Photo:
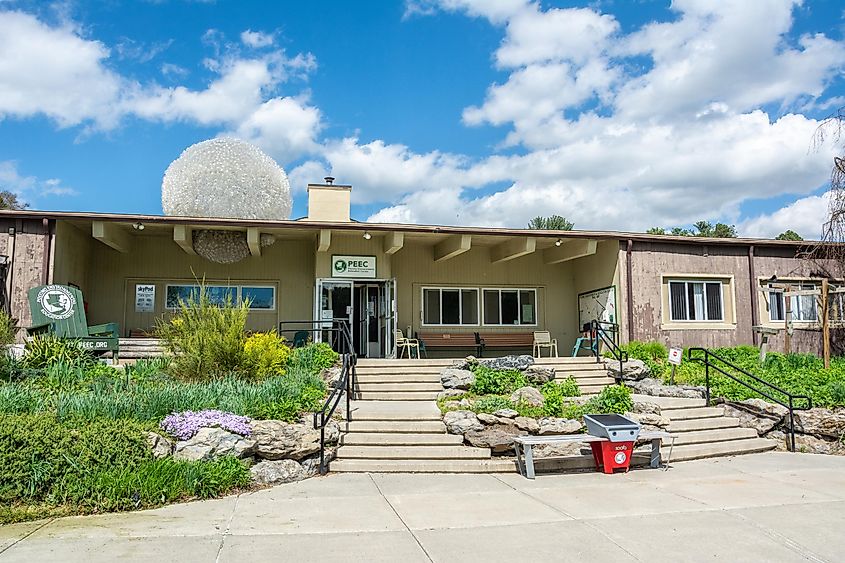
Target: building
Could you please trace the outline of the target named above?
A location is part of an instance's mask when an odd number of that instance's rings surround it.
[[[525,333],[547,329],[558,341],[562,355],[568,355],[584,324],[597,317],[620,324],[620,340],[656,340],[675,346],[718,346],[757,343],[756,325],[783,328],[787,309],[782,290],[770,289],[771,279],[807,290],[820,282],[820,264],[799,257],[803,242],[748,239],[709,239],[612,232],[560,231],[362,223],[350,220],[350,185],[309,184],[308,216],[300,220],[274,221],[35,211],[0,211],[0,253],[10,258],[5,282],[11,312],[25,327],[29,319],[27,289],[46,283],[78,285],[85,297],[89,323],[119,322],[124,338],[143,334],[204,280],[216,298],[226,295],[251,299],[250,330],[303,329],[307,320],[349,319],[359,353],[373,357],[389,356],[393,351],[394,328],[413,333]],[[193,234],[203,229],[245,232],[250,256],[234,264],[214,263],[195,254]],[[795,295],[789,302],[793,321],[792,350],[818,353],[821,345],[816,297]],[[769,342],[775,351],[783,347],[783,330]],[[272,234],[277,241],[268,247],[260,244],[261,235]],[[833,316],[841,318],[837,301]]]

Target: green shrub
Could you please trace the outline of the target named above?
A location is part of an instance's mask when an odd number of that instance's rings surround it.
[[[138,382],[144,382],[167,381],[172,379],[168,373],[171,361],[170,357],[161,357],[157,358],[139,359],[132,364],[126,364],[124,367],[124,375],[129,379]]]
[[[264,333],[257,333],[248,337],[244,345],[245,360],[248,366],[248,370],[258,379],[279,375],[284,375],[286,366],[292,349],[285,343],[285,339],[273,331]]]
[[[16,339],[16,336],[20,329],[17,323],[17,319],[13,319],[4,311],[0,311],[0,346],[6,346],[15,343]]]
[[[558,417],[562,414],[565,404],[565,398],[570,397],[580,396],[580,390],[574,378],[571,376],[562,382],[558,383],[553,380],[546,383],[540,388],[544,398],[543,412],[547,416],[553,416]]]
[[[597,396],[590,399],[587,404],[596,409],[598,413],[613,413],[622,414],[633,410],[633,402],[630,389],[624,385],[613,385],[605,387]]]
[[[528,381],[521,371],[512,369],[508,370],[499,370],[480,365],[476,365],[471,368],[475,376],[475,380],[470,389],[474,393],[479,395],[498,394],[503,394],[510,393],[521,387],[528,385]]]
[[[632,341],[621,346],[621,349],[627,352],[630,359],[637,359],[643,361],[650,369],[653,377],[660,378],[666,374],[669,370],[668,359],[668,350],[662,343],[656,342],[650,342]]]
[[[288,364],[291,368],[299,369],[312,374],[318,374],[324,370],[336,365],[340,357],[338,353],[333,350],[329,344],[321,342],[319,343],[310,343],[305,346],[293,349],[289,357]]]
[[[491,413],[503,409],[515,409],[516,405],[506,397],[497,395],[488,395],[473,401],[471,409],[477,413]]]
[[[56,363],[75,364],[81,366],[90,366],[96,363],[94,356],[80,347],[78,340],[60,338],[50,334],[44,334],[33,337],[25,343],[25,354],[22,362],[25,367],[31,369],[41,369]]]
[[[205,381],[233,374],[250,376],[245,360],[244,346],[246,339],[245,327],[249,310],[249,302],[237,304],[227,295],[224,304],[213,303],[203,285],[196,296],[192,295],[185,301],[180,300],[179,307],[171,321],[160,320],[157,324],[157,333],[172,356],[169,368],[171,374],[183,381]]]

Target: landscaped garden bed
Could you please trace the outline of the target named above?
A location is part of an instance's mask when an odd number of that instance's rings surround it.
[[[274,333],[246,334],[245,327],[247,306],[230,304],[219,308],[202,297],[197,301],[185,303],[176,315],[158,328],[171,356],[119,368],[104,365],[69,341],[45,336],[28,341],[25,355],[18,360],[9,354],[0,355],[0,524],[49,516],[145,508],[188,499],[210,498],[265,484],[297,480],[317,473],[320,437],[308,415],[321,407],[328,389],[322,375],[335,365],[339,357],[324,343],[292,349]],[[339,428],[333,424],[326,428],[329,442],[337,442]]]

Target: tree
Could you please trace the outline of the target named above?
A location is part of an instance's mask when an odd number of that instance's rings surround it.
[[[667,233],[666,229],[659,227],[653,227],[646,230],[647,234],[658,235],[666,235],[692,237],[690,236],[716,238],[736,238],[737,235],[735,226],[717,222],[715,226],[706,221],[699,221],[693,225],[697,230],[695,231],[680,227],[674,227]]]
[[[17,194],[7,190],[2,190],[0,193],[0,209],[20,210],[28,208],[29,204],[21,202],[18,198]]]
[[[528,224],[528,229],[545,230],[557,230],[568,231],[573,229],[574,223],[559,215],[553,215],[546,217],[538,216],[530,220]]]
[[[665,229],[661,227],[650,227],[646,232],[647,234],[656,235],[665,235],[666,233]]]
[[[792,230],[788,230],[781,233],[776,237],[776,240],[799,241],[805,240],[799,234]]]

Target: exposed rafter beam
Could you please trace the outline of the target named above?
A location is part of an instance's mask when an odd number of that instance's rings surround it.
[[[260,236],[259,228],[252,227],[247,227],[247,242],[250,252],[251,256],[261,256]]]
[[[545,264],[553,264],[588,256],[596,253],[597,241],[588,239],[581,239],[577,240],[572,240],[565,242],[560,246],[556,246],[545,249],[543,254]]]
[[[525,237],[510,240],[502,243],[496,246],[491,249],[491,263],[497,263],[507,261],[533,253],[536,247],[536,239],[532,237]]]
[[[131,238],[128,232],[115,223],[98,221],[92,222],[92,234],[93,238],[120,252],[125,253],[129,252],[131,245]]]
[[[185,253],[192,255],[197,255],[193,247],[193,230],[190,226],[184,225],[174,225],[173,241],[180,246]]]
[[[471,235],[453,235],[434,246],[434,261],[438,262],[447,260],[466,252],[471,249]]]
[[[384,237],[383,248],[385,254],[393,254],[401,250],[404,244],[404,233],[400,232],[390,232]]]
[[[325,252],[329,250],[331,243],[332,231],[327,229],[321,229],[318,234],[317,238],[316,247],[317,252]]]

